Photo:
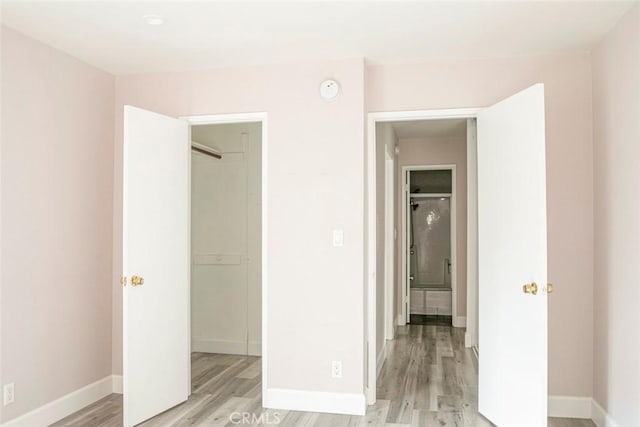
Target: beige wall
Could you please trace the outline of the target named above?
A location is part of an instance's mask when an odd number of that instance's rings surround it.
[[[457,264],[456,268],[457,296],[456,300],[457,316],[466,316],[466,283],[466,266],[467,252],[466,248],[467,234],[467,207],[466,138],[457,138],[399,139],[398,169],[397,178],[398,184],[396,188],[397,200],[396,225],[398,232],[402,233],[402,166],[422,166],[452,164],[456,164],[456,250]],[[396,271],[397,283],[397,309],[401,310],[402,282],[402,270]],[[401,261],[402,247],[402,238],[397,238],[397,258]]]
[[[122,106],[129,104],[174,116],[237,112],[267,111],[268,115],[267,182],[269,203],[267,228],[269,261],[265,267],[268,275],[267,313],[268,355],[268,388],[275,388],[363,394],[363,308],[364,124],[364,62],[360,59],[320,63],[215,69],[195,72],[154,74],[118,77],[116,81],[116,161],[114,206],[116,212],[113,279],[120,276],[121,254],[121,224],[118,216],[121,208]],[[121,288],[114,284],[114,343],[114,372],[121,372]],[[318,95],[318,84],[328,76],[338,79],[342,86],[342,95],[329,103]],[[331,360],[342,360],[343,379],[331,379]],[[332,247],[332,229],[344,229],[344,247]]]
[[[2,278],[2,349],[1,384],[15,382],[15,403],[3,408],[2,421],[11,419],[111,374],[111,285],[113,134],[114,78],[67,55],[3,27],[2,32]]]
[[[368,111],[391,111],[488,106],[537,82],[545,83],[545,91],[548,217],[548,265],[549,279],[556,284],[556,291],[549,299],[549,393],[557,395],[592,396],[593,314],[593,164],[591,118],[591,67],[589,54],[560,55],[505,59],[397,65],[377,65],[367,67]]]
[[[640,312],[637,306],[640,302],[640,287],[637,282],[640,262],[640,6],[636,5],[620,22],[593,53],[593,107],[595,195],[595,249],[594,264],[595,278],[594,301],[594,397],[620,427],[640,425]]]
[[[270,386],[330,391],[361,389],[362,320],[363,235],[362,177],[363,167],[363,69],[359,60],[312,64],[232,68],[186,73],[164,73],[117,78],[117,97],[116,159],[120,158],[121,104],[128,103],[175,116],[222,112],[267,110],[270,115],[269,141],[275,141],[269,152],[271,205],[269,210],[303,210],[300,220],[289,224],[280,214],[270,219],[269,233],[282,238],[270,244],[270,250],[280,255],[268,265],[270,283],[278,283],[273,295],[287,300],[292,293],[305,300],[315,295],[310,288],[322,289],[326,305],[317,300],[317,317],[305,312],[304,323],[293,325],[283,319],[295,313],[294,308],[279,309],[269,325],[286,333],[269,336],[269,347],[274,350]],[[545,82],[547,126],[547,167],[549,235],[549,277],[558,289],[549,302],[549,378],[551,394],[586,396],[592,395],[592,323],[593,195],[591,119],[591,70],[589,54],[575,54],[527,58],[367,67],[367,111],[386,111],[483,106],[491,104],[537,82]],[[291,184],[304,167],[305,160],[313,165],[311,176],[319,179],[303,189],[321,195],[290,202],[284,197],[300,189]],[[357,352],[345,357],[344,386],[333,383],[325,371],[331,354],[344,347]],[[317,97],[317,83],[331,73],[342,83],[343,93],[339,99],[327,104]],[[304,325],[319,337],[308,345],[329,347],[308,356],[302,344],[292,350],[284,336],[291,336]],[[121,372],[120,288],[114,285],[114,372]],[[308,267],[316,271],[318,264],[334,266],[302,287],[286,276],[294,271],[306,276]],[[330,249],[330,233],[345,217],[345,247],[341,252]],[[288,226],[312,228],[307,246],[317,249],[306,255],[292,248],[303,245],[301,234],[289,235]],[[311,319],[325,317],[323,307],[331,307],[336,315],[331,322],[349,326],[333,338],[333,327]],[[294,378],[289,368],[306,359],[312,363],[307,382]],[[114,277],[119,276],[119,222],[116,216]],[[352,283],[349,287],[334,285],[345,296],[336,303],[326,283]],[[307,210],[314,207],[330,214],[320,219]],[[116,189],[120,189],[119,166],[116,162]],[[119,212],[119,192],[115,192],[115,212]],[[331,120],[332,127],[325,127],[322,120]],[[302,260],[296,264],[288,262],[289,258]]]

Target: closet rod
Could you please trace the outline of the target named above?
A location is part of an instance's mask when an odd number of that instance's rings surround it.
[[[213,157],[218,159],[222,159],[222,154],[213,149],[209,147],[199,143],[192,141],[191,144],[191,149],[197,152]]]

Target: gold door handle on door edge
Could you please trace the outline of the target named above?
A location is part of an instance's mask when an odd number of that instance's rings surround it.
[[[134,286],[140,286],[144,284],[144,279],[143,277],[135,276],[135,275],[131,277],[131,285]]]
[[[534,282],[530,283],[532,284],[527,284],[523,285],[523,292],[525,293],[529,293],[533,295],[536,295],[538,291],[538,287],[536,283]]]
[[[546,288],[546,292],[549,294],[553,293],[553,291],[554,287],[552,283],[548,283]]]

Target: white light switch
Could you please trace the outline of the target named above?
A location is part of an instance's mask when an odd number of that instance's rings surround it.
[[[343,230],[333,230],[333,246],[336,247],[342,247],[344,242],[344,235]]]

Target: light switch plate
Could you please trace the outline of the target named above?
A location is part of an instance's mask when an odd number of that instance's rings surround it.
[[[342,247],[344,243],[344,235],[343,230],[333,230],[333,246],[336,247]]]

